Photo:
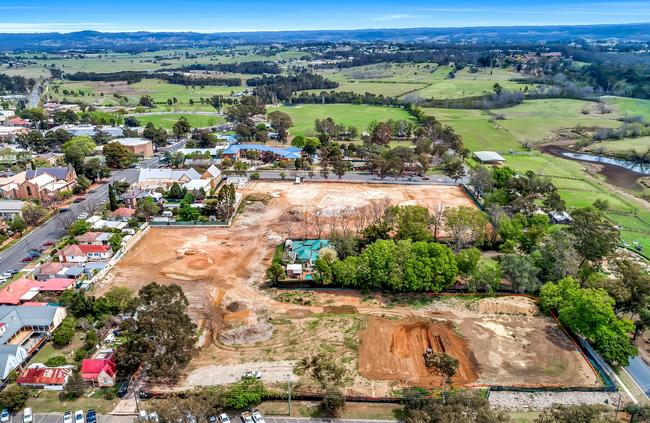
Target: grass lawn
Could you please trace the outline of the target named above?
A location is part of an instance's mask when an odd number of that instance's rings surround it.
[[[338,123],[343,124],[347,126],[351,125],[356,127],[360,133],[365,130],[370,122],[374,120],[383,121],[390,119],[397,120],[412,120],[411,116],[401,108],[363,105],[339,104],[318,105],[310,104],[306,105],[267,107],[267,113],[276,110],[280,110],[289,114],[293,120],[294,126],[289,130],[292,135],[307,134],[313,131],[315,119],[322,119],[330,117]]]
[[[218,125],[225,123],[225,118],[218,116],[192,115],[191,114],[161,114],[155,115],[138,116],[137,118],[142,126],[144,126],[151,121],[156,127],[162,127],[166,129],[171,130],[175,122],[177,122],[181,117],[185,117],[189,121],[192,128],[199,128]]]
[[[597,151],[605,153],[621,153],[635,151],[638,153],[644,153],[650,150],[650,136],[644,136],[646,137],[630,138],[619,140],[606,141],[595,143],[587,147],[586,150],[591,151]]]
[[[397,420],[402,418],[402,407],[397,404],[363,403],[347,402],[340,418],[345,419],[380,420]],[[292,401],[292,411],[291,416],[296,417],[321,417],[321,410],[319,402],[307,401]],[[288,405],[286,401],[265,401],[257,407],[264,415],[269,415],[288,416]]]
[[[50,358],[56,356],[65,356],[70,363],[73,363],[74,356],[74,352],[84,345],[84,338],[85,334],[77,332],[69,345],[63,346],[54,345],[54,343],[50,341],[30,360],[30,363],[45,363]]]
[[[113,410],[119,401],[117,397],[112,400],[105,400],[102,396],[97,394],[90,397],[85,396],[71,401],[62,401],[58,398],[59,393],[54,391],[38,390],[33,390],[33,395],[27,402],[26,407],[31,407],[35,413],[42,413],[51,412],[62,413],[66,411],[73,411],[81,409],[85,411],[93,407],[98,414],[106,414]],[[88,390],[87,395],[92,391]]]
[[[339,82],[339,86],[333,91],[342,92],[353,92],[357,94],[362,94],[369,93],[393,97],[398,97],[410,92],[424,88],[427,85],[423,83],[399,82],[361,81],[351,81]],[[318,94],[323,91],[331,91],[329,90],[314,89],[316,90],[306,90],[306,92]]]

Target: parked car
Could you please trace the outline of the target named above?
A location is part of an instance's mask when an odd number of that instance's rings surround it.
[[[0,277],[0,283],[3,283],[9,280],[9,277],[3,275],[1,276]]]
[[[240,418],[242,422],[243,423],[254,423],[252,416],[250,412],[243,412],[240,414]]]
[[[0,422],[4,423],[9,421],[10,416],[9,411],[7,408],[4,408],[1,413],[0,416]]]
[[[86,414],[86,423],[95,423],[97,422],[96,413],[94,409],[89,409]]]
[[[72,416],[72,412],[70,411],[65,411],[63,417],[63,423],[73,423]]]
[[[33,419],[33,416],[32,409],[28,407],[29,408],[25,408],[23,412],[23,423],[32,423]]]
[[[227,414],[223,413],[219,415],[219,421],[222,423],[230,423],[230,420]]]
[[[254,410],[252,414],[252,417],[255,423],[265,423],[265,421],[262,415],[258,410]]]
[[[55,241],[51,240],[48,240],[46,241],[41,245],[46,246],[52,246],[56,244]]]
[[[138,394],[139,398],[144,399],[149,399],[153,397],[153,394],[150,392],[143,390],[145,389],[140,389],[138,392]]]
[[[59,213],[64,213],[69,211],[70,209],[66,207],[61,208],[59,209]]]
[[[79,197],[74,200],[74,203],[80,203],[86,200],[86,198],[84,197]]]
[[[159,417],[157,413],[153,412],[151,413],[150,413],[148,417],[150,421],[157,423],[159,422]]]
[[[255,370],[248,370],[247,372],[246,370],[244,377],[247,378],[252,378],[261,379],[262,375],[263,374],[259,371]]]
[[[208,416],[208,419],[207,419],[209,423],[217,423],[218,421],[217,417],[213,415]]]
[[[82,213],[76,217],[78,218],[76,219],[80,220],[84,220],[88,218],[89,217],[87,213]]]
[[[27,256],[25,257],[20,261],[25,262],[30,262],[34,260],[34,258],[30,256]]]
[[[75,413],[74,423],[85,423],[84,414],[83,410],[77,410]]]
[[[128,386],[129,386],[128,382],[124,382],[120,384],[117,392],[117,396],[120,398],[124,397],[127,394],[128,390]]]

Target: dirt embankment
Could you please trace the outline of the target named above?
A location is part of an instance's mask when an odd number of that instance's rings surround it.
[[[379,318],[370,318],[366,329],[361,335],[361,344],[359,350],[359,373],[370,380],[383,380],[400,381],[409,385],[432,388],[442,386],[443,378],[425,365],[424,354],[427,350],[446,353],[459,361],[458,371],[452,380],[456,386],[469,384],[477,380],[479,366],[472,352],[465,341],[456,334],[450,322],[421,319],[405,320],[391,320]]]

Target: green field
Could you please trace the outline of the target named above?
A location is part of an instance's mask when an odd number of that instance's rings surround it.
[[[646,137],[629,138],[618,140],[605,141],[592,144],[588,146],[585,150],[607,154],[608,153],[616,155],[616,154],[634,151],[638,153],[646,153],[650,148],[650,136],[644,136]]]
[[[480,110],[460,109],[446,109],[422,108],[426,113],[437,118],[442,124],[452,126],[458,134],[462,136],[467,147],[472,151],[476,151],[489,150],[502,152],[511,150],[516,151],[521,151],[525,149],[511,134],[500,125],[501,121],[490,122],[490,115],[486,112]]]
[[[171,130],[175,122],[182,117],[185,117],[193,128],[199,128],[219,125],[225,123],[225,119],[220,116],[213,116],[185,114],[160,114],[156,115],[136,116],[142,126],[146,125],[147,123],[152,122],[157,127],[162,127],[166,129]]]
[[[650,120],[650,100],[627,98],[610,96],[606,96],[602,98],[609,104],[613,105],[617,110],[619,114],[633,116],[643,116],[646,120]]]
[[[225,63],[231,63],[249,61],[283,61],[297,59],[305,55],[305,53],[297,50],[279,50],[273,54],[261,54],[258,48],[244,46],[222,51],[217,51],[213,48],[206,48],[171,50],[162,50],[135,54],[121,53],[84,54],[83,57],[49,54],[46,59],[28,59],[34,63],[16,71],[23,76],[35,70],[54,66],[68,73],[72,73],[81,71],[88,72],[148,71],[170,69],[192,64]]]
[[[69,81],[56,83],[48,90],[48,95],[54,99],[90,103],[98,103],[104,105],[136,105],[142,95],[151,95],[162,110],[191,110],[214,111],[213,107],[208,104],[200,105],[200,98],[208,99],[214,95],[228,96],[241,91],[247,87],[206,86],[202,88],[198,86],[193,87],[170,83],[156,79],[145,79],[139,82],[131,84],[120,82]],[[176,98],[177,101],[170,106],[166,104],[167,100]],[[76,95],[64,95],[64,90],[73,91]],[[128,98],[126,102],[115,97],[117,95]],[[190,99],[194,101],[194,105],[190,105]],[[82,96],[79,91],[83,92]]]
[[[563,99],[541,99],[537,100],[528,100],[519,105],[508,108],[493,110],[495,114],[501,115],[505,118],[497,122],[505,128],[517,139],[523,143],[533,144],[551,136],[553,132],[561,129],[572,128],[580,125],[586,127],[617,127],[621,125],[621,121],[615,120],[620,116],[616,113],[602,114],[596,113],[596,103],[581,100]],[[588,110],[588,115],[582,112]]]
[[[397,120],[412,120],[412,117],[407,112],[400,108],[362,105],[338,104],[318,105],[310,104],[306,105],[267,107],[267,113],[276,110],[280,110],[289,114],[293,120],[294,126],[289,130],[292,135],[307,134],[314,132],[314,123],[315,119],[322,119],[330,117],[339,123],[349,126],[351,125],[356,127],[360,133],[365,130],[370,122],[374,120],[383,121],[390,119]]]
[[[335,91],[350,91],[361,94],[366,92],[391,96],[398,96],[413,92],[424,98],[449,99],[453,98],[477,96],[493,92],[493,85],[497,82],[507,90],[523,90],[526,85],[513,82],[514,78],[525,78],[525,75],[502,69],[480,69],[474,73],[470,73],[468,69],[459,70],[453,79],[448,78],[450,72],[453,68],[449,66],[439,66],[435,64],[378,64],[337,70],[328,70],[319,72],[324,76],[341,84]],[[311,92],[318,92],[321,90],[311,90]]]

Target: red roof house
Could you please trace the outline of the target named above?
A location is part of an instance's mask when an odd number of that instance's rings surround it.
[[[88,261],[100,261],[109,259],[112,255],[112,248],[107,245],[80,245],[72,244],[74,245],[69,245],[59,251],[59,260],[61,261],[73,263],[84,263]]]
[[[62,390],[68,379],[72,373],[72,369],[68,368],[54,367],[56,368],[42,367],[32,367],[24,370],[17,379],[16,381],[19,385],[32,388],[54,390]]]
[[[21,278],[11,283],[0,291],[0,304],[15,305],[30,301],[40,292],[62,292],[74,286],[75,280],[63,278],[52,278],[44,281],[40,281],[31,279]]]
[[[30,123],[29,122],[29,121],[19,117],[15,117],[9,120],[9,126],[18,127],[28,127]]]
[[[111,219],[127,221],[135,215],[136,211],[137,210],[125,207],[122,207],[118,208],[110,214]]]
[[[109,358],[99,359],[86,359],[82,360],[80,373],[84,382],[92,385],[101,387],[108,386],[115,386],[116,370],[116,365],[111,355]]]

